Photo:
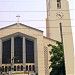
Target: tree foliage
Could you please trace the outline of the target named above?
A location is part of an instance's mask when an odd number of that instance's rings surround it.
[[[57,41],[56,44],[56,46],[51,44],[47,45],[53,48],[51,48],[51,52],[50,50],[49,52],[51,56],[50,60],[51,64],[49,68],[53,68],[52,69],[50,73],[50,75],[66,75],[65,72],[65,68],[64,59],[64,55],[63,46],[61,42]]]

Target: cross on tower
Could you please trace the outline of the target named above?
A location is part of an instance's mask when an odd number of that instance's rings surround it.
[[[16,18],[17,16],[17,23],[19,23],[19,17],[21,16],[17,15]]]

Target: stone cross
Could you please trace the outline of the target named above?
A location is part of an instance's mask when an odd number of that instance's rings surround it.
[[[17,17],[17,23],[19,23],[19,20],[20,16],[19,15],[15,16]]]

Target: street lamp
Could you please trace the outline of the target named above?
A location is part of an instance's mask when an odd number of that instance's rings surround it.
[[[13,71],[13,65],[15,57],[14,56],[11,60],[11,68]]]
[[[13,57],[11,60],[11,75],[12,75],[12,71],[14,68],[13,69],[14,59],[17,57]]]
[[[11,60],[11,72],[14,68],[13,69],[14,60],[15,59],[18,57],[13,57]],[[16,61],[19,62],[19,60]]]

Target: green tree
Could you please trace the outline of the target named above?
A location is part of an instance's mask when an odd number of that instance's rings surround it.
[[[57,41],[56,44],[57,45],[48,44],[50,45],[47,45],[51,47],[51,51],[49,51],[49,52],[51,56],[50,60],[51,64],[49,67],[49,68],[53,68],[52,69],[50,73],[50,75],[66,75],[65,72],[65,68],[64,59],[64,55],[63,44],[61,42]]]

